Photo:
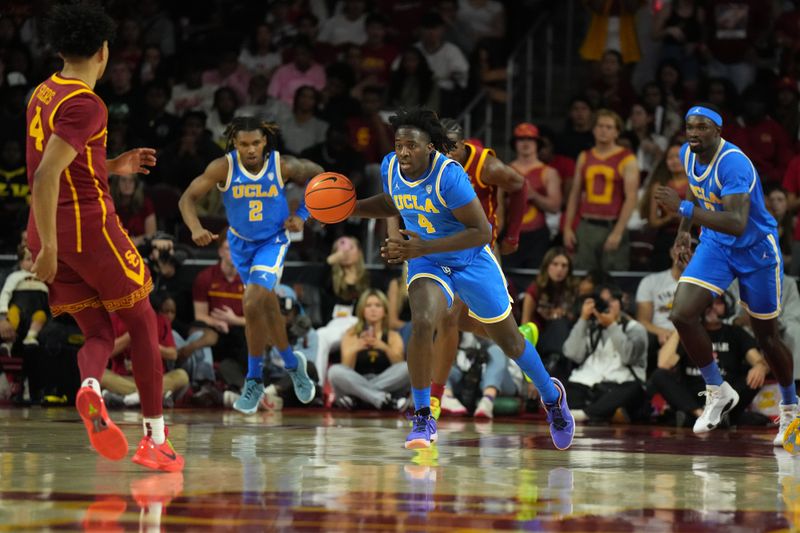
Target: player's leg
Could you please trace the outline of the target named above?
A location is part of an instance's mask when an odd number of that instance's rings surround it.
[[[468,307],[470,316],[481,322],[490,339],[496,342],[506,355],[515,361],[524,373],[531,378],[538,390],[547,411],[552,438],[557,448],[566,449],[571,445],[574,433],[574,421],[567,405],[566,394],[561,383],[549,375],[532,343],[523,337],[511,312],[511,300],[506,289],[507,285],[499,265],[494,257],[488,249],[484,249],[471,264],[469,268],[453,274],[454,285],[457,291]]]
[[[76,398],[76,406],[86,428],[92,447],[101,455],[112,460],[119,460],[125,457],[128,451],[128,443],[124,434],[109,418],[101,393],[100,382],[114,345],[114,334],[110,318],[105,309],[89,305],[71,314],[84,335],[85,341],[78,353],[78,362],[82,383]]]
[[[440,416],[442,399],[449,375],[457,354],[459,342],[459,324],[462,319],[462,314],[466,316],[466,309],[461,300],[456,297],[451,307],[446,312],[437,327],[434,343],[431,390],[431,411],[436,420]]]
[[[701,317],[705,310],[711,303],[715,294],[720,295],[731,284],[734,275],[731,269],[727,255],[718,245],[701,242],[698,246],[678,283],[674,298],[670,318],[679,334],[681,342],[688,355],[697,365],[706,384],[706,400],[702,415],[696,421],[692,430],[696,433],[705,433],[717,427],[726,413],[735,407],[738,402],[738,393],[727,383],[723,380],[718,366],[713,357],[713,349],[711,340],[701,321]]]
[[[759,346],[763,352],[772,372],[778,381],[781,394],[779,431],[773,441],[776,446],[784,445],[787,450],[793,453],[800,452],[800,447],[796,446],[800,439],[800,429],[794,421],[798,414],[798,400],[793,376],[794,372],[792,354],[782,339],[779,329],[778,317],[781,311],[781,297],[783,286],[783,277],[781,257],[774,239],[769,238],[749,251],[756,256],[756,262],[763,262],[764,257],[773,257],[773,264],[750,272],[744,272],[739,275],[740,295],[742,306],[750,316],[750,323]],[[736,265],[744,269],[747,265],[740,263],[754,263],[741,256]]]

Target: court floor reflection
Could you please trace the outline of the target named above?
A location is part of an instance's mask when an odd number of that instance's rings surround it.
[[[0,529],[75,530],[198,530],[213,529],[364,531],[514,530],[551,531],[776,531],[800,527],[800,460],[770,446],[771,432],[743,431],[718,432],[703,440],[683,430],[631,426],[579,427],[574,447],[565,453],[554,450],[543,421],[514,419],[477,424],[464,420],[442,420],[439,444],[429,450],[407,451],[402,446],[408,423],[405,419],[301,410],[244,416],[218,411],[176,411],[168,415],[171,440],[186,455],[187,467],[183,474],[155,474],[126,461],[110,462],[91,453],[78,418],[71,409],[0,409]],[[140,428],[135,412],[114,414],[133,443]]]

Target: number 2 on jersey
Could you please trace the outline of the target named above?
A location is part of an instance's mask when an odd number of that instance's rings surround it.
[[[263,203],[258,200],[251,200],[249,203],[249,221],[254,222],[263,221]]]
[[[44,133],[42,128],[41,111],[41,107],[37,105],[35,110],[35,114],[29,126],[29,135],[35,139],[35,149],[41,152],[43,149]]]
[[[422,214],[418,214],[418,225],[426,230],[428,234],[435,233],[436,231],[429,220]]]

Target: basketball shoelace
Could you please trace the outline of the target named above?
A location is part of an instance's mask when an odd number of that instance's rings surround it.
[[[547,406],[547,410],[548,414],[549,422],[554,425],[556,429],[560,431],[565,429],[567,426],[567,422],[564,417],[562,411],[561,407],[556,404],[552,406]]]

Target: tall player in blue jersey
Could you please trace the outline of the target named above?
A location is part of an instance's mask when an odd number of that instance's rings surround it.
[[[681,200],[673,189],[659,186],[655,199],[665,210],[679,213],[682,218],[676,242],[685,260],[690,254],[690,230],[692,223],[702,226],[700,241],[677,285],[671,316],[684,348],[700,369],[706,384],[706,401],[704,411],[694,425],[694,433],[704,433],[716,428],[723,416],[739,402],[738,394],[723,378],[713,354],[712,342],[699,318],[715,296],[722,295],[736,277],[739,282],[742,305],[750,316],[751,326],[772,370],[779,382],[782,399],[779,432],[773,444],[792,450],[796,436],[797,399],[793,377],[793,362],[790,352],[780,337],[777,318],[780,313],[783,267],[776,222],[766,209],[760,178],[751,161],[738,147],[721,138],[722,119],[720,113],[708,104],[693,106],[686,114],[686,132],[688,141],[680,151],[694,200]]]
[[[312,402],[316,389],[307,372],[307,360],[303,353],[293,351],[288,341],[284,321],[274,289],[281,277],[285,255],[289,244],[288,231],[301,231],[308,212],[302,205],[291,215],[284,191],[285,182],[292,181],[304,187],[309,178],[324,171],[319,165],[307,160],[281,155],[274,149],[278,127],[251,117],[236,117],[226,131],[228,141],[227,154],[211,162],[203,173],[194,179],[182,196],[179,205],[184,221],[192,233],[192,239],[197,245],[206,246],[218,237],[203,227],[197,215],[196,203],[216,186],[221,193],[229,224],[228,237],[233,262],[245,286],[244,301],[245,331],[249,355],[247,376],[242,396],[233,404],[236,410],[248,414],[255,413],[265,389],[262,381],[263,357],[268,344],[274,346],[281,354],[299,400],[304,403]]]
[[[407,353],[415,410],[412,429],[405,442],[407,449],[428,448],[437,438],[437,426],[430,409],[430,390],[433,356],[434,332],[457,293],[469,309],[470,316],[481,322],[487,334],[530,376],[540,392],[546,409],[552,439],[557,448],[566,449],[571,445],[574,433],[574,419],[569,411],[563,384],[548,375],[533,345],[522,336],[511,313],[511,303],[502,271],[487,244],[491,241],[491,228],[463,166],[444,155],[454,148],[435,112],[425,109],[412,109],[399,112],[389,120],[395,131],[395,151],[385,156],[382,165],[383,193],[357,202],[353,216],[376,218],[402,216],[406,229],[400,231],[404,238],[388,238],[382,248],[382,255],[391,263],[408,262],[408,286],[412,328]]]

